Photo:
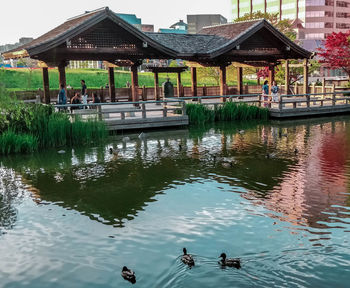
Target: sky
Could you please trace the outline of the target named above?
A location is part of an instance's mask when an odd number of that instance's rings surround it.
[[[230,7],[231,0],[174,0],[172,1],[164,0],[62,0],[19,0],[15,1],[1,1],[0,28],[0,45],[17,43],[20,37],[37,37],[45,33],[64,22],[69,18],[76,16],[88,11],[107,6],[113,11],[119,13],[128,13],[133,14],[142,19],[142,24],[155,24],[155,32],[160,28],[167,28],[181,19],[186,20],[186,14],[221,14],[231,22]]]

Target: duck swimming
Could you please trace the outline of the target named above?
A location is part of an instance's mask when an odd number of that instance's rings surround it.
[[[196,265],[195,264],[192,254],[191,256],[191,254],[187,254],[187,249],[185,248],[183,248],[183,253],[184,253],[181,259],[183,263],[191,267]]]
[[[237,269],[240,269],[241,267],[240,259],[238,258],[225,258],[227,257],[225,253],[222,253],[219,257],[219,258],[223,258],[218,262],[221,266],[224,266],[233,267]]]
[[[132,283],[133,284],[137,283],[136,282],[136,277],[134,272],[130,269],[128,269],[125,265],[122,269],[121,276],[126,280]]]
[[[109,148],[109,153],[115,155],[113,156],[118,156],[118,150],[114,149],[112,148],[113,147]]]

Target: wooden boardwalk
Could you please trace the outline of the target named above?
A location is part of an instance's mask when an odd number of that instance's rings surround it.
[[[209,96],[191,97],[173,98],[160,101],[128,102],[103,103],[99,104],[88,104],[85,109],[77,109],[72,111],[72,117],[80,116],[84,119],[94,118],[104,120],[109,130],[114,131],[122,130],[160,128],[185,126],[189,125],[189,119],[186,113],[186,103],[199,103],[211,107],[222,105],[225,101],[229,101],[269,108],[271,118],[277,118],[312,117],[333,114],[350,113],[350,96],[344,96],[345,92],[333,92],[331,93],[289,95],[281,95],[278,102],[264,101],[259,94],[220,96]],[[82,105],[56,105],[56,107],[67,107],[80,106]]]
[[[97,119],[104,120],[107,126],[110,131],[141,129],[147,129],[169,127],[189,126],[189,120],[185,110],[186,108],[184,100],[167,100],[165,101],[158,101],[118,103],[107,103],[86,105],[88,109],[77,109],[72,112],[72,117],[80,116],[84,119],[89,119],[93,118]],[[67,107],[74,105],[64,105]]]

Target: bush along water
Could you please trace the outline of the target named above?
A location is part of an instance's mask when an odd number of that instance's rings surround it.
[[[11,106],[0,106],[0,154],[5,154],[25,152],[32,152],[42,148],[59,147],[64,146],[89,144],[93,142],[99,142],[106,138],[108,134],[104,122],[95,120],[84,121],[78,118],[71,122],[68,114],[60,112],[55,112],[53,107],[49,105],[34,104],[30,105],[25,105],[15,101]]]
[[[246,104],[246,103],[225,102],[223,105],[217,106],[213,109],[201,104],[186,104],[186,112],[189,117],[190,124],[202,124],[217,121],[247,120],[252,120],[256,119],[267,120],[269,116],[269,112],[268,109]]]

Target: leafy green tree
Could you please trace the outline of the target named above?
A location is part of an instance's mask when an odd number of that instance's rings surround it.
[[[264,13],[260,11],[259,11],[251,13],[247,13],[240,17],[235,19],[234,22],[239,22],[251,20],[265,19],[271,23],[272,25],[289,38],[294,41],[296,38],[296,33],[293,28],[292,24],[292,20],[288,19],[284,19],[280,20],[279,17],[279,13]]]

